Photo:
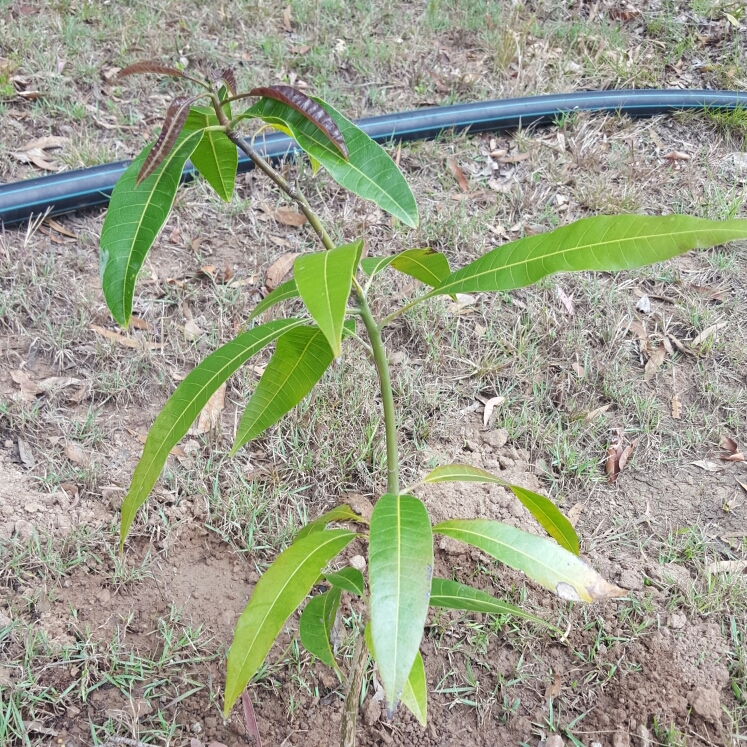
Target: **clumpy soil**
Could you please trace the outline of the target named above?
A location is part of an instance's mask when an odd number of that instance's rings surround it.
[[[401,707],[390,723],[382,710],[382,694],[375,673],[370,671],[369,688],[359,714],[359,745],[416,745],[445,747],[531,743],[548,734],[549,701],[554,702],[555,728],[572,727],[572,733],[586,744],[648,746],[655,723],[670,725],[709,744],[725,744],[726,728],[722,708],[736,705],[728,685],[727,644],[718,625],[679,610],[675,600],[705,584],[684,565],[648,555],[644,544],[609,542],[612,514],[639,528],[666,521],[671,528],[691,524],[694,508],[716,535],[736,534],[740,524],[731,514],[713,509],[734,474],[718,473],[707,489],[712,501],[703,501],[703,483],[685,465],[666,483],[646,482],[633,470],[574,510],[585,556],[604,575],[629,590],[629,598],[586,607],[565,604],[530,583],[529,597],[535,614],[567,628],[563,637],[505,620],[496,624],[480,615],[466,615],[467,625],[452,625],[460,616],[450,612],[431,615],[421,649],[430,686],[428,728],[423,728]],[[151,630],[176,607],[183,625],[206,626],[216,656],[185,668],[185,675],[210,686],[174,705],[162,704],[194,737],[235,747],[250,743],[238,706],[224,723],[214,693],[222,689],[223,655],[231,640],[233,627],[258,578],[251,557],[234,553],[202,525],[199,508],[193,507],[161,548],[142,538],[131,542],[127,560],[136,567],[150,554],[149,577],[136,584],[103,583],[100,569],[85,565],[74,568],[39,610],[37,623],[59,647],[86,635],[105,642],[114,639],[141,654],[157,658]],[[311,688],[300,690],[289,667],[275,667],[251,692],[264,745],[335,745],[341,717],[343,687],[328,669],[310,663],[303,676]],[[108,522],[116,517],[104,501],[75,502],[75,498],[43,495],[32,489],[7,448],[0,463],[0,513],[3,532],[51,531],[59,537],[81,522]],[[423,456],[423,465],[456,461],[492,470],[511,482],[544,493],[530,454],[509,444],[505,430],[483,428],[479,414],[469,412],[444,431],[453,435],[434,443]],[[540,529],[512,494],[499,486],[445,484],[420,491],[434,521],[449,517],[491,517],[539,534]],[[82,706],[62,710],[52,725],[60,743],[71,747],[90,743],[89,723],[113,718],[128,724],[148,716],[153,704],[136,692],[126,698],[115,686],[103,685]],[[525,579],[520,574],[494,564],[480,552],[452,540],[436,539],[436,575],[475,584],[495,595],[516,601]],[[298,615],[292,616],[269,658],[282,661],[297,630]],[[469,639],[481,625],[493,630],[481,647]],[[364,549],[354,542],[340,562],[344,563]],[[66,687],[66,672],[58,670],[58,689]],[[471,681],[474,690],[454,690]],[[345,596],[343,609],[357,603]]]

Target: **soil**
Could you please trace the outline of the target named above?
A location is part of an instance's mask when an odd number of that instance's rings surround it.
[[[718,510],[720,501],[729,495],[735,465],[709,477],[708,490],[691,465],[682,465],[662,485],[631,472],[620,476],[616,488],[603,490],[585,506],[578,524],[586,557],[609,578],[631,590],[631,597],[647,601],[645,632],[634,637],[624,616],[625,600],[567,609],[571,624],[566,638],[539,636],[525,644],[508,623],[478,656],[460,653],[464,628],[448,628],[449,616],[431,620],[421,649],[429,683],[440,683],[450,671],[466,681],[469,667],[488,708],[455,707],[452,694],[429,692],[429,726],[424,730],[402,707],[388,723],[373,687],[360,711],[359,745],[368,745],[511,745],[532,740],[546,721],[549,689],[555,683],[554,701],[562,704],[565,724],[580,716],[573,733],[585,742],[609,745],[647,744],[654,717],[698,736],[709,744],[724,744],[721,705],[734,706],[726,663],[727,647],[718,625],[689,617],[672,607],[668,590],[674,587],[684,594],[702,582],[683,565],[660,562],[620,543],[605,543],[610,513],[649,525],[663,515],[671,528],[691,525],[694,513],[725,541],[743,525],[743,515]],[[157,657],[149,631],[174,608],[180,609],[182,625],[207,625],[216,652],[224,653],[231,640],[233,626],[259,578],[248,557],[235,553],[202,526],[199,507],[179,525],[163,548],[137,539],[128,550],[128,561],[136,566],[149,553],[157,559],[149,566],[152,576],[136,585],[103,584],[100,568],[76,567],[49,596],[50,604],[40,607],[37,623],[58,646],[84,634],[105,642],[114,636],[137,652]],[[299,694],[286,667],[275,671],[253,693],[260,732],[266,745],[297,744],[312,747],[335,744],[341,716],[341,689],[335,677],[317,663],[312,668],[317,695]],[[115,515],[104,499],[79,502],[61,492],[49,495],[34,490],[7,450],[0,461],[0,512],[5,533],[49,530],[60,537],[78,523],[111,521]],[[479,414],[471,413],[445,430],[454,436],[434,444],[424,456],[423,463],[458,461],[496,471],[506,480],[544,493],[529,454],[508,444],[506,431],[483,429]],[[527,512],[509,492],[496,485],[432,485],[421,493],[434,521],[449,517],[488,517],[531,531],[540,531]],[[181,702],[175,717],[203,742],[217,741],[232,747],[250,743],[237,707],[225,724],[210,692],[221,687],[221,658],[195,666],[192,677],[211,686]],[[117,688],[103,685],[89,698],[87,713],[69,709],[53,723],[59,742],[71,747],[89,743],[88,721],[112,718],[128,723],[143,717],[150,704],[136,692],[126,699]],[[451,540],[437,541],[435,574],[475,582],[474,565],[490,566],[487,556]],[[511,597],[524,577],[508,569],[492,566],[487,592]],[[539,588],[532,589],[540,615],[552,620],[561,603]],[[293,637],[298,618],[294,615],[269,658],[281,656]],[[519,706],[499,719],[490,716],[518,698]],[[361,551],[353,544],[346,558]],[[598,644],[601,630],[607,643]]]

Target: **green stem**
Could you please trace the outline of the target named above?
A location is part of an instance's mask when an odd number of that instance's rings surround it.
[[[387,466],[387,492],[396,496],[399,492],[398,450],[395,412],[393,394],[386,351],[382,340],[380,327],[376,322],[371,311],[362,288],[354,278],[354,286],[356,290],[362,320],[366,328],[379,378],[383,406],[386,440]]]
[[[313,211],[305,197],[294,185],[290,183],[280,174],[257,152],[253,146],[236,133],[227,132],[229,139],[253,161],[257,167],[261,170],[284,192],[297,203],[322,242],[326,250],[334,249],[335,245],[319,219]]]
[[[385,317],[379,324],[379,329],[382,329],[398,316],[412,308],[419,303],[433,296],[433,290],[425,295],[417,297]]]

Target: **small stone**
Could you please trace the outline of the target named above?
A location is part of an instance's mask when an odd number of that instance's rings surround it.
[[[24,540],[30,539],[34,534],[35,529],[33,524],[27,521],[23,520],[18,520],[15,524],[15,531],[19,537]]]
[[[43,512],[46,510],[45,507],[40,504],[36,503],[28,503],[24,505],[24,510],[29,513]]]
[[[638,731],[639,738],[641,743],[641,747],[651,747],[651,738],[650,733],[645,724],[640,724]]]
[[[515,462],[512,458],[502,455],[498,458],[502,469],[509,469],[515,466]]]
[[[613,747],[630,747],[630,737],[627,731],[616,731],[612,738],[612,743]]]
[[[378,732],[379,736],[384,743],[387,744],[393,744],[393,738],[383,729]]]
[[[72,719],[79,715],[81,711],[75,706],[67,706],[66,713],[67,717]]]
[[[363,718],[365,724],[370,727],[375,725],[379,720],[381,716],[381,708],[378,702],[377,702],[372,698],[368,700],[368,701],[364,709]]]
[[[8,628],[12,624],[12,620],[9,615],[2,611],[0,611],[0,629]]]
[[[517,498],[512,498],[509,504],[509,512],[513,517],[518,518],[522,517],[524,514],[524,509],[521,503]]]
[[[478,452],[479,450],[479,445],[474,441],[467,439],[465,442],[466,449],[472,452]]]
[[[546,743],[546,747],[564,747],[565,743],[561,736],[557,734],[552,734],[547,738]]]
[[[408,356],[406,352],[402,350],[398,350],[393,352],[389,357],[389,361],[391,365],[399,365],[408,361],[409,360]]]
[[[6,448],[12,448],[13,446],[13,441],[11,440],[7,440],[7,438],[4,442],[5,449]]]
[[[671,613],[668,618],[667,623],[668,627],[677,630],[686,628],[687,623],[687,618],[685,614],[679,613]]]
[[[701,686],[696,688],[688,694],[688,701],[692,708],[694,713],[705,720],[715,724],[719,723],[721,719],[721,711],[720,696],[718,691],[712,688]]]
[[[247,582],[251,584],[255,584],[259,581],[260,577],[259,573],[255,571],[250,571],[247,575]]]
[[[207,728],[214,729],[216,728],[218,723],[217,718],[213,716],[210,716],[205,719],[205,724]]]
[[[0,514],[6,517],[11,517],[15,512],[13,506],[9,505],[3,505],[0,509]]]
[[[500,449],[509,441],[509,432],[504,428],[500,428],[485,432],[482,435],[483,441],[494,449]]]
[[[202,727],[200,723],[196,722],[191,725],[191,729],[192,733],[196,734],[200,734],[202,731]]]
[[[630,590],[642,590],[644,585],[642,575],[632,570],[623,570],[620,576],[619,585],[623,588]]]
[[[366,562],[365,558],[361,555],[355,555],[350,558],[349,563],[350,566],[360,571],[360,572],[364,572],[366,568]]]
[[[598,742],[594,741],[596,742],[591,742],[590,747],[602,747],[602,744]]]
[[[108,604],[111,599],[111,592],[107,589],[102,589],[96,596],[97,600],[102,604]]]

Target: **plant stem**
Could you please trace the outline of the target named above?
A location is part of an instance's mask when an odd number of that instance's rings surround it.
[[[355,747],[355,737],[357,716],[359,707],[360,696],[366,664],[368,660],[368,653],[363,634],[359,630],[354,650],[346,691],[341,727],[341,747]]]
[[[379,378],[383,406],[386,440],[387,466],[387,492],[395,495],[399,493],[398,447],[397,441],[396,420],[392,388],[386,351],[382,340],[380,328],[373,316],[362,288],[354,278],[354,286],[356,290],[362,320],[366,328]]]
[[[335,245],[317,216],[312,210],[306,198],[294,185],[289,182],[280,174],[256,151],[254,147],[235,132],[227,132],[229,139],[253,161],[257,167],[261,170],[284,192],[297,203],[322,242],[326,250],[334,249]]]
[[[382,329],[398,316],[423,301],[433,296],[433,292],[432,291],[424,295],[413,299],[398,309],[397,309],[385,317],[379,324],[379,329]]]

